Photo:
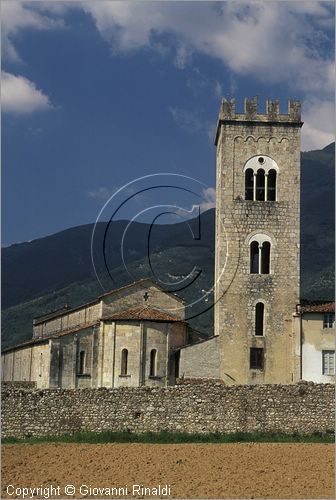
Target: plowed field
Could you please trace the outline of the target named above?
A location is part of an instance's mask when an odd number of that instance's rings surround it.
[[[43,488],[43,491],[31,490],[26,498],[46,498],[49,492],[51,498],[258,498],[334,498],[334,446],[329,444],[246,443],[228,444],[171,444],[167,445],[149,444],[30,444],[2,445],[2,498],[23,498],[24,488]],[[65,489],[68,484],[74,489]]]

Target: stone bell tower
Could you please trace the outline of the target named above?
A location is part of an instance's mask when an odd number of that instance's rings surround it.
[[[300,210],[300,134],[302,125],[300,102],[289,100],[288,105],[288,114],[280,114],[278,100],[266,101],[266,114],[258,113],[258,99],[245,100],[244,113],[235,113],[235,100],[222,99],[216,134],[216,244],[215,335],[219,336],[221,364],[221,378],[228,384],[278,383],[291,383],[297,379],[297,356],[293,335],[293,315],[299,302]]]

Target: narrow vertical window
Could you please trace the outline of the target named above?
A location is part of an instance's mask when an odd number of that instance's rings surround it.
[[[322,353],[322,373],[325,375],[335,375],[335,351],[333,350],[323,350]]]
[[[127,375],[128,365],[128,351],[127,349],[123,349],[121,355],[121,375]]]
[[[43,353],[40,353],[40,357],[39,370],[39,377],[42,377],[43,369]]]
[[[250,369],[258,369],[262,370],[264,365],[264,357],[263,348],[250,348]]]
[[[250,245],[250,273],[257,274],[259,271],[259,244],[257,241],[253,241]]]
[[[264,304],[260,302],[256,304],[255,311],[255,335],[258,336],[263,336],[264,334]]]
[[[84,374],[85,372],[85,362],[86,354],[84,350],[81,350],[79,354],[79,366],[78,373],[80,374]]]
[[[270,250],[271,246],[269,242],[265,241],[267,242],[263,242],[261,250],[261,274],[269,274],[270,272]]]
[[[265,199],[265,171],[262,169],[258,169],[256,179],[256,200],[259,201],[264,201]]]
[[[154,348],[150,353],[150,376],[153,377],[157,376],[157,352]]]
[[[269,171],[268,175],[267,194],[267,200],[270,201],[275,201],[276,199],[276,178],[277,174],[275,170],[273,169]]]
[[[253,170],[251,169],[247,169],[245,173],[245,200],[253,200],[253,187],[254,179]]]

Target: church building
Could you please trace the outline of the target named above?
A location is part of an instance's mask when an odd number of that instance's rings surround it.
[[[219,379],[228,385],[243,384],[290,384],[298,381],[331,382],[335,374],[334,321],[335,303],[300,304],[300,159],[301,107],[298,101],[289,100],[287,113],[280,113],[279,100],[267,100],[265,113],[259,113],[257,98],[245,99],[244,113],[236,112],[234,99],[222,99],[216,133],[216,218],[214,336],[206,338],[191,328],[185,320],[185,307],[182,299],[164,290],[148,278],[107,293],[80,307],[48,314],[34,320],[32,340],[4,351],[2,357],[2,378],[9,381],[35,381],[38,387],[112,387],[166,386],[175,384],[177,378],[204,378]]]
[[[161,386],[174,385],[179,367],[179,348],[200,338],[198,333],[189,327],[185,320],[185,312],[184,301],[178,297],[165,291],[149,279],[144,279],[104,294],[93,301],[73,309],[64,309],[34,319],[33,327],[33,339],[2,352],[2,381],[34,381],[39,388],[68,388]]]

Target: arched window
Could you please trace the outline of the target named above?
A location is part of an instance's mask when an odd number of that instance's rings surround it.
[[[270,263],[271,243],[267,240],[262,240],[260,235],[258,238],[254,239],[250,242],[250,274],[270,274]]]
[[[127,375],[128,365],[128,351],[127,349],[123,349],[121,353],[121,375]]]
[[[153,377],[157,376],[157,350],[153,349],[150,353],[150,376]]]
[[[268,172],[267,181],[267,201],[275,201],[276,199],[276,179],[277,175],[276,170],[272,169]]]
[[[258,274],[259,270],[259,245],[258,241],[253,241],[250,245],[250,273],[257,274]]]
[[[256,201],[276,201],[276,189],[277,175],[279,170],[275,161],[271,158],[267,156],[259,156],[259,155],[251,158],[247,161],[244,168],[245,176],[245,200]]]
[[[255,335],[258,336],[263,336],[264,334],[264,303],[260,302],[256,304],[255,309]]]
[[[256,198],[254,198],[258,201],[264,201],[265,199],[265,172],[262,168],[257,171],[256,180]]]
[[[245,172],[245,200],[253,200],[254,179],[254,173],[252,169],[247,169]]]
[[[261,274],[269,274],[270,270],[270,250],[271,246],[269,242],[267,241],[266,241],[262,243],[261,254]]]
[[[79,364],[78,373],[80,374],[84,374],[85,372],[85,368],[86,354],[84,350],[81,350],[79,354]]]

